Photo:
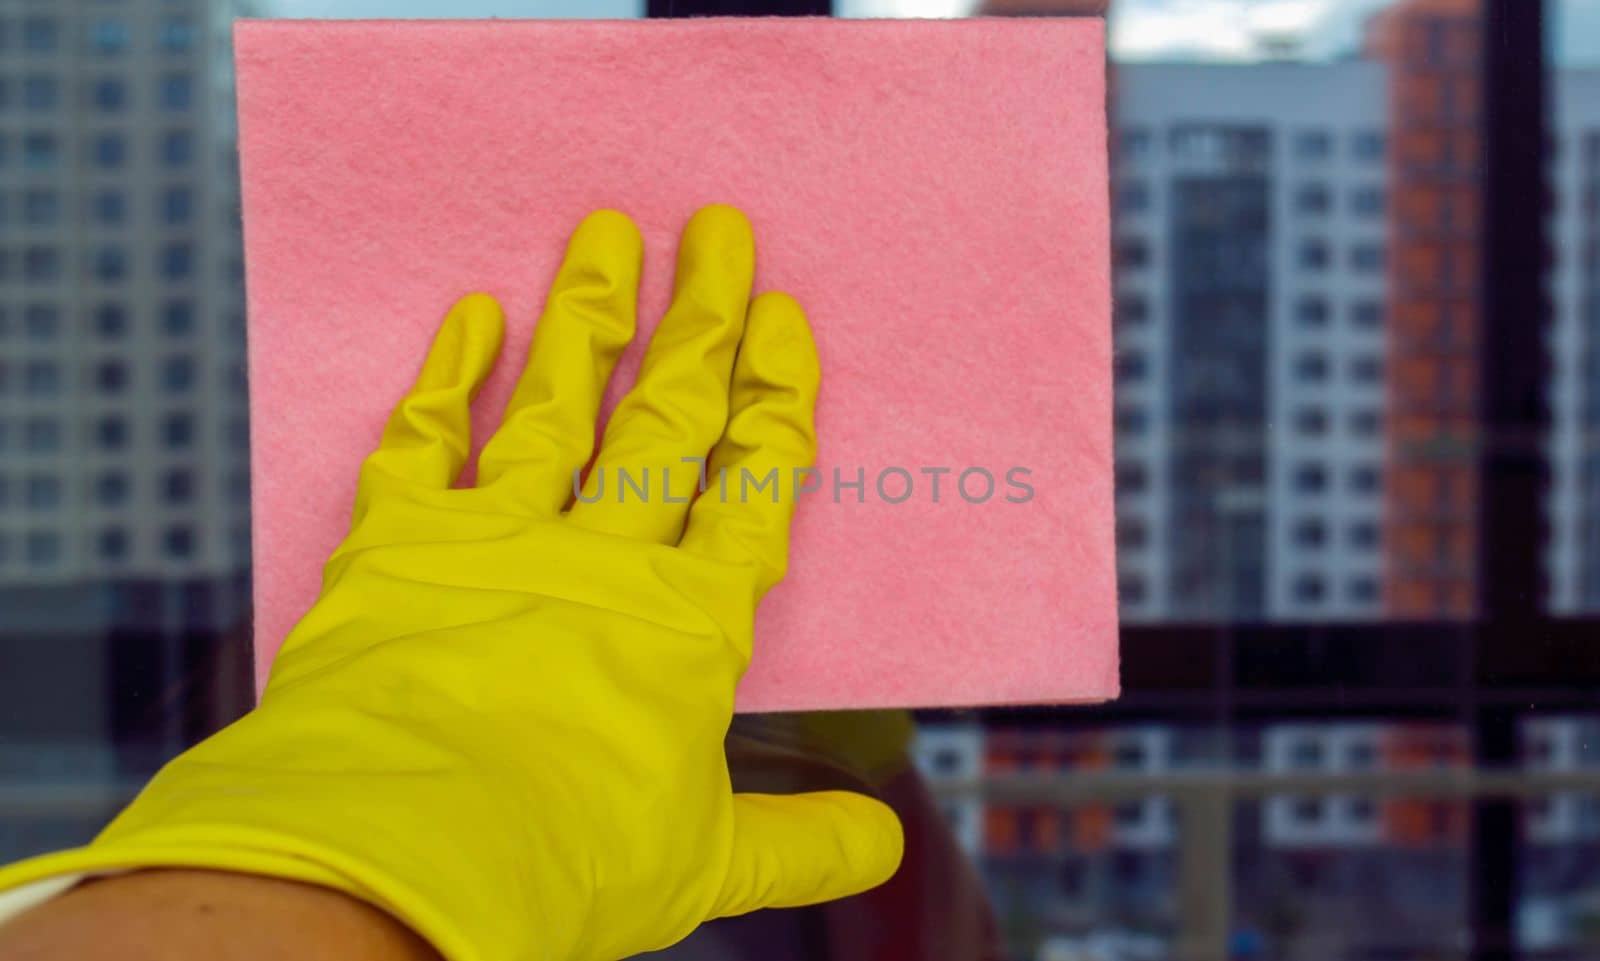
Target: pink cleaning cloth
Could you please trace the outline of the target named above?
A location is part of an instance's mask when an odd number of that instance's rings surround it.
[[[571,229],[591,210],[616,207],[638,222],[647,245],[637,338],[614,378],[611,399],[633,381],[643,343],[669,300],[677,235],[697,207],[717,201],[742,208],[756,230],[758,289],[784,289],[803,305],[816,331],[824,373],[818,421],[822,489],[801,498],[789,576],[760,606],[754,661],[738,695],[741,710],[1101,701],[1118,694],[1112,462],[1108,228],[1103,24],[1094,20],[861,21],[716,19],[684,21],[240,22],[236,33],[248,279],[258,681],[287,632],[318,596],[321,564],[347,531],[357,470],[416,371],[439,321],[458,296],[483,289],[505,305],[509,330],[500,366],[476,402],[474,426],[480,446],[498,422]]]

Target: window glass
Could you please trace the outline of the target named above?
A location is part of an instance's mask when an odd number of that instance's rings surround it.
[[[54,76],[42,74],[32,74],[23,78],[23,105],[29,112],[46,112],[56,108],[60,98],[59,82]]]
[[[1516,82],[1488,82],[1482,4],[1476,0],[1109,0],[1107,81],[1113,230],[1117,551],[1125,698],[1116,705],[923,713],[910,752],[929,810],[900,808],[913,838],[937,838],[959,863],[942,867],[914,847],[903,873],[917,885],[802,922],[828,938],[741,938],[712,930],[684,947],[685,957],[761,957],[802,944],[820,960],[948,945],[950,956],[1028,961],[1468,961],[1477,946],[1510,943],[1524,958],[1589,959],[1600,949],[1600,715],[1592,705],[1600,582],[1600,25],[1588,0],[1546,0],[1547,50],[1508,58],[1544,69],[1547,146],[1507,122],[1529,112]],[[56,798],[107,798],[249,704],[249,476],[243,291],[225,3],[36,2],[0,13],[0,238],[0,664],[26,663],[24,683],[0,669],[0,860],[92,837],[115,805],[53,806]],[[588,5],[476,0],[280,0],[256,11],[269,17],[643,15],[639,0]],[[839,16],[1053,15],[1096,4],[1071,0],[837,0]],[[1513,379],[1531,364],[1504,315],[1548,347],[1527,399],[1549,422],[1521,433],[1487,422],[1486,376]],[[1517,208],[1490,208],[1490,159],[1521,174],[1510,192],[1544,221],[1544,238],[1508,246],[1498,233]],[[1513,555],[1539,574],[1530,605],[1484,618],[1498,559]],[[999,948],[965,950],[918,926],[932,916],[993,933]],[[1537,488],[1538,513],[1516,525],[1489,522],[1518,477]],[[1505,143],[1535,145],[1531,164],[1506,166]],[[82,678],[98,679],[80,699],[45,677]],[[1536,270],[1543,300],[1511,298]],[[1511,23],[1527,5],[1497,0],[1496,16]],[[1493,257],[1545,261],[1508,274]],[[725,11],[773,14],[774,2]]]
[[[159,89],[159,100],[162,107],[169,111],[179,111],[186,110],[191,106],[192,96],[192,77],[186,73],[167,73],[160,78]]]
[[[88,44],[91,52],[103,55],[117,55],[126,51],[128,44],[128,27],[123,21],[112,19],[95,19],[88,24]]]

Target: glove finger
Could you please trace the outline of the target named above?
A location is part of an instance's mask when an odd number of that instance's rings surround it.
[[[494,364],[501,345],[504,325],[502,310],[494,299],[482,293],[466,296],[453,307],[441,325],[413,387],[394,409],[386,424],[377,450],[364,461],[358,488],[358,511],[381,488],[395,483],[440,489],[452,486],[470,450],[470,404]]]
[[[707,491],[694,502],[680,547],[690,552],[736,563],[754,563],[758,569],[758,591],[763,593],[783,577],[787,562],[790,526],[801,489],[817,484],[811,468],[816,456],[815,408],[820,379],[820,365],[809,325],[800,306],[786,294],[768,291],[754,300],[733,375],[730,419],[708,462]]]
[[[575,474],[588,462],[594,446],[596,419],[603,395],[618,358],[634,335],[638,286],[643,253],[639,230],[625,214],[603,209],[587,217],[574,232],[533,337],[526,366],[508,406],[502,423],[479,457],[478,486],[501,488],[536,511],[558,513],[572,497]]]
[[[899,819],[887,805],[863,795],[841,790],[794,795],[737,794],[734,798],[735,836],[728,872],[711,917],[732,916],[763,908],[799,907],[852,895],[874,887],[889,879],[900,865],[905,841]]]
[[[732,207],[712,206],[701,209],[686,226],[680,244],[673,302],[650,341],[637,382],[611,415],[598,457],[569,516],[584,528],[660,543],[677,542],[690,501],[701,474],[700,465],[683,458],[704,458],[722,432],[728,413],[729,379],[745,320],[753,274],[754,245],[748,220]]]

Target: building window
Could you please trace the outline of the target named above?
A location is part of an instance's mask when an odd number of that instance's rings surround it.
[[[58,508],[61,501],[61,483],[59,478],[52,475],[36,474],[28,477],[25,486],[25,503],[29,509],[46,510]]]
[[[120,561],[127,557],[129,549],[129,540],[127,532],[120,528],[109,528],[98,533],[96,540],[96,552],[102,559],[110,561]]]
[[[1293,584],[1294,599],[1299,603],[1306,604],[1313,604],[1320,603],[1326,596],[1326,587],[1324,579],[1318,574],[1305,574],[1296,578]]]
[[[193,152],[193,138],[187,131],[169,131],[163,135],[161,149],[163,164],[170,168],[181,168],[191,164]]]
[[[193,329],[194,314],[192,302],[184,300],[176,300],[166,303],[163,309],[163,330],[169,335],[180,335],[190,333]]]
[[[1116,377],[1119,382],[1130,383],[1138,383],[1147,379],[1148,369],[1147,357],[1142,351],[1131,351],[1118,352],[1114,363]]]
[[[1296,379],[1303,382],[1313,383],[1325,381],[1328,377],[1329,367],[1326,355],[1320,352],[1306,352],[1299,355],[1294,361],[1294,374]]]
[[[1149,593],[1144,582],[1144,575],[1129,573],[1117,578],[1117,595],[1124,604],[1142,604]]]
[[[1120,324],[1142,324],[1148,321],[1149,317],[1148,303],[1142,295],[1134,294],[1124,294],[1115,298],[1114,305],[1114,318]]]
[[[1362,465],[1352,469],[1350,476],[1350,486],[1356,492],[1366,494],[1375,493],[1381,485],[1381,473],[1376,466],[1368,465]]]
[[[1301,242],[1298,249],[1297,262],[1301,269],[1312,271],[1321,271],[1327,268],[1329,261],[1329,249],[1327,243],[1319,239],[1312,239]]]
[[[32,170],[45,170],[54,168],[59,165],[60,149],[58,140],[53,134],[33,133],[26,136],[23,143],[23,161],[26,168]]]
[[[128,30],[126,24],[116,20],[97,20],[90,24],[88,32],[88,44],[91,51],[103,55],[116,55],[125,52],[128,42]]]
[[[1331,152],[1332,137],[1327,133],[1322,131],[1304,131],[1295,136],[1294,145],[1295,156],[1301,160],[1319,160],[1326,159]]]
[[[1379,540],[1379,529],[1377,523],[1370,521],[1358,521],[1351,525],[1348,532],[1349,541],[1352,547],[1362,550],[1367,550],[1377,547]]]
[[[95,480],[95,498],[101,506],[113,507],[125,504],[129,500],[130,487],[127,475],[120,472],[113,471],[103,473]]]
[[[37,417],[27,420],[24,429],[24,445],[27,450],[37,453],[48,453],[58,451],[61,446],[61,433],[59,423],[49,418]]]
[[[25,76],[22,86],[24,107],[30,112],[46,112],[54,109],[58,106],[60,98],[58,82],[54,77],[40,74]]]
[[[161,106],[168,111],[186,111],[192,104],[192,80],[188,73],[170,73],[162,76],[159,85]]]
[[[96,366],[95,379],[97,387],[102,393],[115,394],[120,393],[128,386],[128,374],[127,367],[121,361],[113,360],[107,360]]]
[[[32,531],[27,534],[25,544],[26,557],[29,563],[35,566],[49,566],[59,562],[61,553],[61,542],[59,534],[49,531]]]
[[[165,190],[162,195],[162,214],[164,222],[171,224],[180,224],[187,223],[192,215],[192,196],[190,190],[185,187],[173,187]]]
[[[1351,307],[1350,314],[1352,325],[1364,329],[1374,329],[1382,326],[1383,311],[1379,302],[1372,300],[1362,300],[1355,302]]]
[[[58,338],[60,331],[59,310],[51,304],[33,304],[25,308],[24,321],[25,330],[29,340],[42,341],[51,341]]]
[[[59,251],[52,247],[30,247],[24,253],[23,263],[24,267],[24,278],[28,283],[39,284],[51,283],[59,279],[61,271],[61,259]]]
[[[1329,308],[1326,298],[1319,296],[1303,296],[1296,301],[1295,310],[1296,319],[1302,326],[1316,328],[1325,326],[1328,320]]]
[[[127,87],[122,79],[114,77],[103,77],[95,80],[91,88],[91,100],[94,107],[101,112],[113,113],[123,111],[127,105]]]
[[[192,250],[189,244],[168,244],[162,251],[161,260],[161,275],[168,280],[182,280],[192,275]]]
[[[1124,237],[1117,240],[1114,253],[1114,267],[1122,270],[1143,268],[1149,265],[1150,259],[1149,247],[1142,238],[1134,237]]]
[[[165,390],[170,393],[187,391],[193,387],[195,380],[195,366],[193,358],[186,356],[175,356],[167,358],[162,367],[162,383]]]
[[[163,445],[169,449],[186,449],[192,446],[194,431],[194,424],[192,416],[184,413],[176,413],[167,416],[163,422]]]
[[[1352,248],[1350,253],[1351,265],[1357,272],[1370,273],[1382,270],[1384,263],[1384,251],[1382,246],[1378,244],[1358,244]]]
[[[1378,598],[1379,589],[1377,582],[1374,578],[1362,576],[1353,578],[1348,585],[1348,591],[1351,602],[1359,603],[1371,603]]]
[[[1354,135],[1352,142],[1353,152],[1357,159],[1366,162],[1379,162],[1384,158],[1386,147],[1386,139],[1384,133],[1377,131],[1363,131]]]
[[[1377,355],[1368,354],[1356,357],[1351,363],[1350,370],[1352,378],[1359,383],[1374,383],[1381,380],[1383,372],[1382,359]]]
[[[1363,409],[1352,412],[1349,422],[1351,431],[1358,436],[1369,437],[1377,434],[1381,429],[1381,415],[1379,411],[1374,409]]]
[[[1377,186],[1366,186],[1355,189],[1351,197],[1351,204],[1353,212],[1358,216],[1367,217],[1378,217],[1384,213],[1385,205],[1385,195],[1383,189]]]
[[[94,165],[102,169],[119,169],[125,164],[127,152],[126,140],[119,134],[104,134],[95,138],[93,142],[92,154]]]
[[[122,224],[126,219],[126,203],[125,198],[121,193],[114,191],[100,191],[94,196],[92,206],[92,214],[95,221],[100,224],[107,225],[115,225]]]
[[[194,30],[192,23],[188,18],[172,17],[162,21],[159,27],[158,39],[160,48],[165,52],[180,53],[188,51],[193,44]]]
[[[194,491],[194,476],[192,471],[185,469],[177,469],[169,471],[165,476],[163,487],[163,496],[166,503],[176,505],[189,503],[193,499]]]
[[[51,360],[32,360],[26,366],[24,372],[24,389],[30,396],[48,396],[56,394],[60,387],[60,368]]]
[[[1145,523],[1141,518],[1120,518],[1117,522],[1116,533],[1118,548],[1136,550],[1145,547],[1148,542],[1148,530]]]
[[[1118,490],[1125,493],[1141,493],[1148,489],[1149,480],[1147,468],[1144,464],[1136,461],[1119,461],[1115,471],[1115,483]]]
[[[1119,184],[1116,192],[1117,212],[1125,214],[1142,213],[1150,208],[1150,198],[1149,189],[1145,181],[1131,180]]]
[[[41,189],[29,189],[24,195],[23,201],[24,221],[29,226],[49,226],[57,224],[60,219],[60,195],[53,190]]]
[[[1147,410],[1138,406],[1126,405],[1116,408],[1114,415],[1114,423],[1116,434],[1124,436],[1141,436],[1147,432],[1149,425],[1149,416]]]
[[[94,315],[94,325],[97,335],[107,339],[120,339],[127,331],[128,326],[126,309],[122,305],[115,303],[105,303],[96,308]]]
[[[1148,156],[1151,142],[1151,137],[1147,130],[1130,128],[1120,131],[1117,140],[1119,157],[1129,161],[1140,160]]]
[[[1318,183],[1301,185],[1296,191],[1295,200],[1295,207],[1298,213],[1309,215],[1319,215],[1327,213],[1330,207],[1330,198],[1329,191],[1326,185]]]
[[[113,415],[100,418],[95,427],[96,446],[104,450],[122,450],[127,446],[129,435],[129,427],[125,418]]]
[[[249,472],[245,470],[237,470],[229,473],[227,478],[226,487],[229,498],[234,502],[240,504],[248,504],[250,492],[250,481]]]
[[[190,528],[182,526],[175,526],[167,529],[163,539],[164,550],[167,555],[174,558],[187,558],[192,555],[194,548],[193,532]]]
[[[1294,426],[1297,433],[1307,436],[1321,436],[1326,434],[1328,425],[1328,417],[1326,411],[1320,408],[1306,407],[1295,412],[1294,419]]]
[[[1304,463],[1297,466],[1294,471],[1292,477],[1293,486],[1297,492],[1309,494],[1320,493],[1327,489],[1327,472],[1325,467],[1319,464],[1311,463]]]
[[[93,274],[98,280],[109,283],[120,281],[125,278],[127,270],[125,252],[119,247],[101,247],[95,251],[92,261]]]
[[[41,17],[32,17],[23,21],[22,28],[23,49],[31,53],[49,53],[56,51],[59,40],[59,33],[56,21]]]
[[[1326,542],[1326,525],[1320,518],[1301,518],[1294,526],[1292,534],[1295,545],[1299,547],[1313,549],[1322,547]]]

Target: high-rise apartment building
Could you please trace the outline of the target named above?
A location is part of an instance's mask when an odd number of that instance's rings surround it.
[[[1117,146],[1114,160],[1119,554],[1127,619],[1310,619],[1375,615],[1382,610],[1384,481],[1387,153],[1386,72],[1374,62],[1330,64],[1126,65],[1115,68]]]
[[[1478,268],[1473,4],[1423,3],[1397,5],[1373,27],[1372,59],[1323,64],[1127,65],[1116,67],[1114,185],[1116,242],[1118,531],[1124,614],[1130,620],[1470,617],[1474,594]],[[1600,609],[1600,70],[1561,69],[1552,78],[1551,410],[1548,575],[1554,611]]]
[[[1600,69],[1560,70],[1552,78],[1550,93],[1554,133],[1550,172],[1552,251],[1549,286],[1551,312],[1550,369],[1551,434],[1547,441],[1551,483],[1548,502],[1547,579],[1552,610],[1558,614],[1600,610]]]
[[[141,586],[150,622],[195,626],[229,618],[230,592],[195,592],[194,585],[234,575],[248,565],[247,425],[243,376],[242,281],[229,28],[237,6],[228,0],[0,0],[0,594],[8,631],[128,619],[127,598],[110,596],[120,584]]]
[[[1476,599],[1479,321],[1480,286],[1480,6],[1478,0],[1403,0],[1374,17],[1368,29],[1368,53],[1388,68],[1387,108],[1393,137],[1390,160],[1387,510],[1385,514],[1386,612],[1395,617],[1452,618],[1472,616]]]

